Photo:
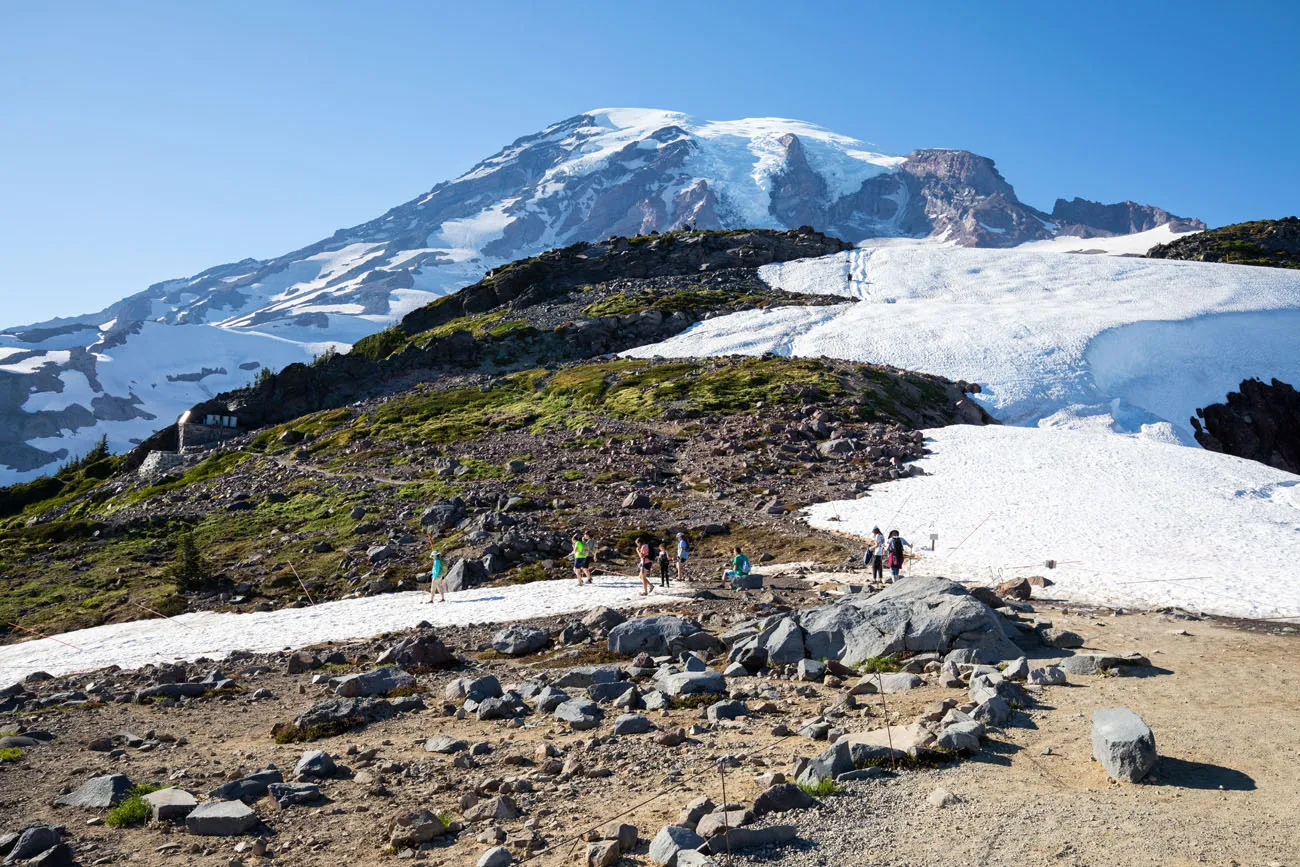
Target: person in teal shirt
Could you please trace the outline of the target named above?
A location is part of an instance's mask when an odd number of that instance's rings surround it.
[[[446,600],[446,584],[442,554],[435,549],[432,553],[432,566],[430,572],[430,593],[428,601],[433,603],[435,592],[439,594],[442,602]]]

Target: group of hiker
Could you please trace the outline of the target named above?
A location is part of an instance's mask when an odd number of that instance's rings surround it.
[[[685,533],[677,532],[675,550],[671,553],[668,542],[659,543],[654,551],[651,540],[643,536],[636,539],[638,577],[642,585],[642,595],[646,596],[653,592],[651,574],[658,569],[661,588],[669,588],[672,573],[679,582],[687,580],[687,564],[690,557],[690,549]],[[862,565],[871,567],[873,579],[884,583],[883,570],[888,567],[893,581],[899,577],[905,558],[905,550],[913,546],[894,529],[887,536],[877,527],[873,527]],[[573,571],[579,586],[593,583],[593,566],[596,561],[596,553],[590,533],[573,533],[570,556],[573,563]],[[446,573],[442,556],[430,537],[432,565],[429,572],[430,588],[428,601],[446,600]],[[739,546],[733,546],[731,560],[722,575],[722,581],[748,576],[752,568],[751,562]]]
[[[911,543],[901,536],[898,530],[891,530],[887,536],[883,534],[879,527],[873,527],[866,551],[863,558],[863,565],[871,567],[873,580],[883,583],[883,571],[886,567],[890,569],[892,581],[898,579],[905,560],[905,549],[912,549]]]

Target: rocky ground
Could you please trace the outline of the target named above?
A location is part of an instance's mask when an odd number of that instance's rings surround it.
[[[40,820],[58,825],[78,863],[308,864],[381,863],[410,859],[432,864],[650,864],[663,859],[665,825],[735,825],[733,855],[679,856],[678,864],[1291,864],[1297,861],[1294,725],[1300,682],[1292,670],[1296,636],[1276,628],[1251,631],[1186,615],[1074,609],[1049,600],[1050,588],[1009,587],[1010,599],[979,592],[1000,614],[964,594],[916,577],[875,598],[859,572],[812,584],[796,570],[773,572],[764,591],[736,591],[714,586],[620,626],[615,611],[495,628],[416,631],[338,647],[51,680],[35,677],[5,696],[0,726],[10,731],[10,759],[0,765],[0,796],[11,831]],[[118,791],[140,783],[181,788],[209,807],[189,822],[165,819],[118,827],[104,824],[108,810],[53,804],[92,779],[114,774]],[[1092,757],[1091,722],[1095,710],[1129,706],[1152,728],[1160,760],[1141,783],[1114,782]],[[923,647],[936,629],[960,629],[945,663]],[[852,671],[805,656],[824,646],[860,663]],[[976,659],[993,651],[1027,658],[982,669]],[[781,844],[741,848],[766,832]],[[850,764],[835,767],[840,733]],[[879,742],[886,721],[894,749]],[[876,628],[904,622],[902,634]],[[814,798],[783,781],[804,783]]]

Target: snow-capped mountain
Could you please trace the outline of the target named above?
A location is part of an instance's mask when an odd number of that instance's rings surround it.
[[[351,343],[505,262],[576,241],[665,230],[689,224],[702,228],[811,226],[851,241],[880,236],[929,237],[964,246],[1003,247],[1064,236],[1102,237],[1156,229],[1191,230],[1205,227],[1150,206],[1058,200],[1050,215],[1021,203],[989,159],[963,151],[926,149],[902,157],[881,155],[862,142],[801,121],[771,118],[716,122],[660,110],[602,109],[578,115],[515,142],[458,177],[368,222],[278,258],[220,265],[189,278],[164,281],[95,313],[7,329],[0,336],[0,484],[37,476],[106,435],[113,449],[126,449],[200,400],[247,382],[263,367],[275,369]]]

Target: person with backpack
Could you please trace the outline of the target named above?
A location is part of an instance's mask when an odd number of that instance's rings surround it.
[[[689,551],[686,537],[683,532],[678,532],[676,546],[676,562],[677,580],[680,582],[686,581],[685,572],[686,563],[689,557]]]
[[[724,571],[723,576],[723,582],[724,586],[727,579],[748,576],[752,568],[748,557],[744,554],[738,545],[733,548],[733,557],[730,568]]]
[[[650,545],[646,539],[638,537],[636,544],[639,570],[638,575],[642,583],[643,591],[642,595],[647,596],[652,592],[653,588],[648,576],[652,565]]]
[[[658,546],[658,554],[656,560],[659,569],[661,581],[661,587],[666,589],[669,585],[669,573],[671,561],[668,551],[667,544],[663,543]]]
[[[441,553],[436,549],[432,551],[432,565],[430,571],[430,590],[427,602],[434,602],[435,592],[441,596],[440,601],[446,602],[446,580],[444,570],[444,565]]]
[[[899,534],[898,530],[891,530],[889,535],[887,549],[887,564],[891,571],[891,580],[898,580],[905,558],[904,548],[912,548],[911,544]]]

